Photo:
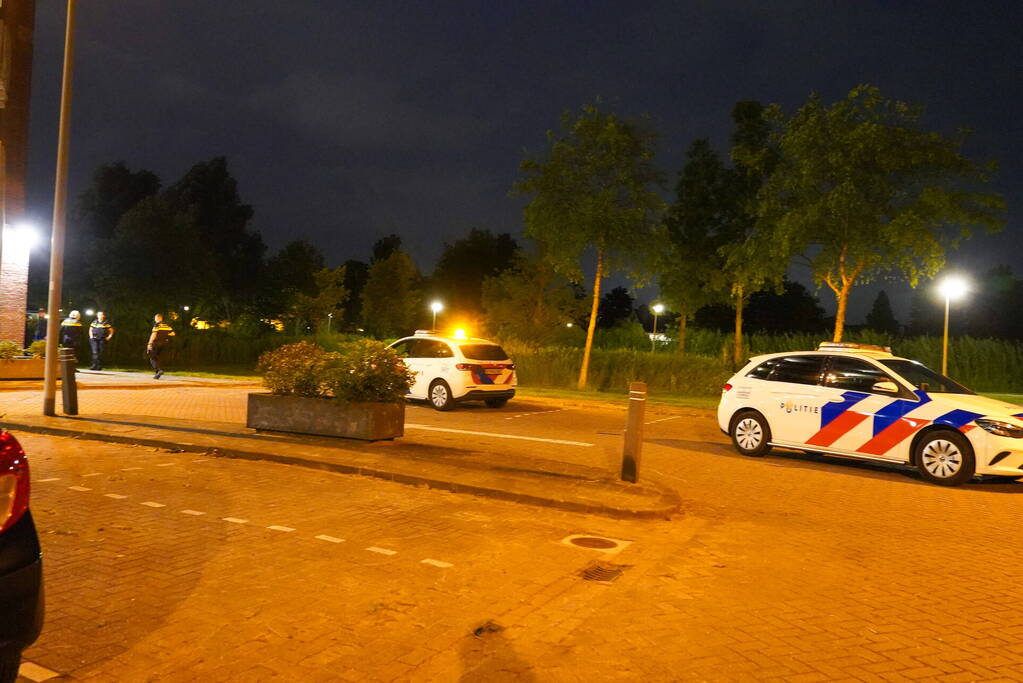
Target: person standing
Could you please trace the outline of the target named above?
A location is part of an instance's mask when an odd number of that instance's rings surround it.
[[[37,315],[34,337],[34,341],[43,340],[46,338],[47,328],[46,309],[40,308]]]
[[[104,312],[100,310],[90,325],[90,333],[89,338],[92,355],[92,362],[90,368],[92,370],[98,371],[102,370],[101,363],[104,350],[107,343],[114,335],[115,329],[107,320]]]
[[[72,310],[67,318],[62,321],[60,329],[60,345],[74,350],[76,355],[80,344],[82,331],[81,316],[79,310]]]
[[[164,322],[164,316],[159,313],[154,316],[154,326],[148,342],[146,354],[149,360],[151,366],[154,371],[154,379],[159,379],[164,373],[160,365],[160,356],[164,349],[169,345],[171,338],[175,336],[175,332],[170,325]]]

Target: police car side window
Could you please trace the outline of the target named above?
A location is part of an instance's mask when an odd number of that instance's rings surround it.
[[[818,383],[821,371],[823,356],[790,356],[779,359],[768,378],[771,381],[801,384],[814,385]]]
[[[773,358],[762,363],[747,374],[747,377],[758,379],[767,379],[770,374],[772,369],[777,365],[779,359]]]
[[[408,340],[394,344],[391,348],[395,351],[394,352],[400,357],[409,357],[409,349],[411,342]]]
[[[428,356],[428,341],[420,339],[411,339],[406,342],[407,346],[407,358],[422,358]]]
[[[825,385],[831,388],[869,393],[875,392],[873,388],[876,383],[884,381],[895,382],[880,369],[860,359],[846,357],[832,356],[829,359],[829,366],[825,378]]]
[[[435,342],[436,346],[434,352],[433,357],[440,358],[448,358],[453,357],[453,353],[451,349],[446,343],[437,341],[439,342]]]

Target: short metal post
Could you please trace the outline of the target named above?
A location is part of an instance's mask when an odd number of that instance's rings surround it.
[[[624,442],[621,473],[621,479],[633,483],[637,483],[641,456],[647,387],[644,382],[632,382],[630,386],[628,415]]]
[[[74,349],[61,347],[59,357],[61,374],[62,396],[63,412],[68,415],[78,415],[77,385],[75,377],[77,360]]]

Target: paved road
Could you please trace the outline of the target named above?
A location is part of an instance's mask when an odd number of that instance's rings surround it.
[[[928,486],[906,471],[793,454],[746,460],[730,450],[706,411],[661,409],[651,413],[644,465],[678,484],[686,514],[664,522],[614,521],[266,463],[233,461],[25,434],[33,465],[33,503],[46,554],[50,613],[44,637],[28,654],[32,662],[81,680],[556,680],[1020,680],[1023,664],[1023,615],[1015,601],[1023,575],[1023,545],[1017,540],[1023,517],[1023,484],[975,484],[952,490]],[[499,411],[469,409],[443,414],[414,406],[407,419],[418,425],[594,443],[572,447],[535,441],[521,443],[569,458],[602,458],[614,451],[625,413],[616,408],[552,407],[550,403],[521,401]],[[569,534],[592,534],[631,542],[614,556],[560,543]],[[170,390],[128,392],[137,411],[156,399],[187,416],[194,403]],[[623,566],[621,577],[610,583],[587,581],[579,573],[597,559]],[[477,437],[459,432],[424,432],[423,438],[463,440]],[[240,408],[226,400],[219,408],[229,418]]]

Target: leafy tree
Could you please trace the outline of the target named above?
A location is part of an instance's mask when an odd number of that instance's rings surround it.
[[[662,205],[661,199],[651,186],[659,182],[662,176],[653,165],[654,135],[640,125],[600,111],[596,106],[585,106],[577,116],[567,113],[562,117],[562,134],[548,133],[548,150],[542,159],[527,158],[520,167],[525,177],[514,186],[517,193],[533,196],[524,213],[527,235],[545,245],[547,256],[556,270],[576,282],[582,279],[581,258],[591,249],[595,255],[592,303],[578,385],[581,390],[586,387],[590,358],[603,278],[625,267],[636,266],[642,261],[644,246],[650,244]]]
[[[511,267],[497,275],[485,278],[482,287],[482,305],[491,330],[501,339],[513,338],[534,347],[541,347],[563,337],[566,325],[574,322],[584,314],[585,305],[572,283],[553,269],[542,257],[519,254],[513,258]]]
[[[294,297],[293,310],[297,320],[303,320],[311,322],[319,329],[325,329],[330,327],[329,320],[334,319],[340,324],[344,311],[344,304],[349,294],[343,285],[345,278],[345,270],[343,266],[335,269],[323,268],[312,273],[316,291],[315,295],[310,295],[300,292]]]
[[[362,292],[362,312],[364,328],[379,338],[391,337],[412,332],[420,315],[421,292],[419,288],[420,276],[410,257],[402,251],[393,251],[389,256],[372,264],[369,268],[366,283]]]
[[[602,296],[598,310],[597,323],[600,328],[609,329],[620,323],[631,321],[634,316],[635,301],[626,288],[620,286],[614,288]]]
[[[946,246],[970,235],[973,227],[999,228],[1004,201],[996,194],[976,191],[976,186],[989,180],[992,165],[977,165],[961,154],[965,134],[948,137],[921,128],[922,108],[882,97],[877,88],[860,85],[843,100],[827,106],[815,94],[789,119],[777,105],[769,115],[775,126],[772,136],[779,162],[761,191],[757,210],[764,243],[783,253],[805,253],[817,284],[826,284],[836,296],[837,310],[833,339],[842,339],[849,295],[853,288],[884,274],[898,274],[914,285],[922,278],[935,274],[944,262]]]
[[[349,292],[349,302],[345,309],[343,319],[348,327],[355,327],[361,318],[361,295],[367,279],[369,266],[365,262],[356,260],[348,260],[343,265],[345,272],[344,288]]]
[[[391,234],[377,240],[373,245],[370,265],[385,260],[395,252],[401,250],[402,241],[400,236],[395,234]]]
[[[481,310],[481,293],[482,283],[485,278],[495,276],[510,267],[518,250],[515,240],[507,233],[495,235],[488,230],[472,228],[468,236],[449,244],[445,244],[432,278],[432,287],[450,309],[465,312],[476,312]]]
[[[890,334],[896,334],[899,329],[898,322],[895,317],[888,296],[883,289],[877,295],[871,309],[868,313],[865,321],[868,328],[880,332],[886,332]]]
[[[315,296],[317,286],[314,274],[325,267],[324,257],[317,247],[304,240],[295,240],[285,245],[280,251],[269,259],[267,263],[268,279],[274,289],[285,294],[288,299],[297,292],[310,296]]]
[[[780,293],[772,290],[758,292],[751,295],[746,309],[745,324],[750,331],[775,333],[796,332],[820,332],[826,328],[823,308],[819,304],[817,297],[810,293],[804,285],[785,279]]]

